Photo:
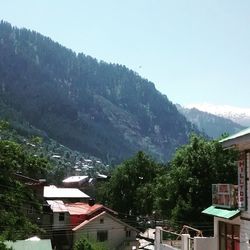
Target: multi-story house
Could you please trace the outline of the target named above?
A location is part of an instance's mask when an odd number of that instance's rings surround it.
[[[214,216],[214,238],[211,238],[211,246],[212,244],[217,247],[210,250],[250,250],[250,179],[249,181],[250,173],[250,127],[238,133],[221,140],[222,145],[224,149],[235,148],[241,153],[237,162],[238,174],[238,185],[226,184],[214,184],[212,187],[212,206],[204,210],[203,213]]]

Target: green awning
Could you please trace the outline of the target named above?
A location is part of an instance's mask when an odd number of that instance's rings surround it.
[[[202,211],[202,213],[215,216],[218,217],[224,218],[227,219],[231,219],[239,214],[240,214],[240,210],[236,209],[237,210],[230,210],[226,209],[218,208],[214,206],[211,206],[206,209]]]

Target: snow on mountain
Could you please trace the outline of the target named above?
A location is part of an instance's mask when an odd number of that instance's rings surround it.
[[[207,112],[215,115],[230,119],[235,122],[243,126],[250,126],[250,108],[242,108],[226,105],[216,105],[205,103],[200,104],[196,103],[197,104],[191,104],[184,106],[187,108],[195,108],[201,111]]]

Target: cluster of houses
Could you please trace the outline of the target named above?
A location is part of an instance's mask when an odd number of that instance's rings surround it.
[[[19,241],[12,243],[7,243],[15,249],[21,249],[17,247],[24,244],[27,245],[37,246],[30,249],[39,249],[39,245],[43,245],[42,249],[47,250],[51,249],[62,250],[72,249],[74,244],[83,237],[95,242],[102,242],[110,249],[122,249],[126,250],[133,249],[138,249],[139,244],[136,237],[139,232],[137,229],[119,219],[117,213],[109,208],[101,204],[96,204],[95,200],[78,188],[72,186],[84,187],[84,183],[88,183],[89,179],[87,176],[73,176],[64,180],[63,183],[66,187],[57,187],[53,185],[47,185],[45,180],[36,180],[17,174],[17,177],[34,190],[38,199],[43,205],[43,213],[39,213],[33,208],[32,204],[25,207],[27,215],[41,227],[46,232],[42,240],[34,240],[34,238],[24,241]],[[48,240],[51,243],[49,248]]]
[[[87,176],[75,176],[69,177],[63,181],[63,187],[48,186],[44,180],[35,180],[20,175],[16,175],[33,189],[36,193],[43,205],[43,213],[38,215],[32,206],[26,205],[27,215],[35,220],[39,220],[40,225],[46,232],[45,239],[39,241],[35,238],[28,239],[25,243],[33,246],[38,241],[43,247],[33,247],[33,249],[42,249],[46,250],[55,249],[71,249],[75,242],[84,237],[96,241],[105,243],[108,249],[139,249],[139,244],[137,238],[139,231],[135,228],[119,219],[117,213],[101,204],[96,204],[94,200],[82,191],[93,181]],[[214,217],[214,237],[196,237],[192,239],[187,235],[179,235],[182,240],[180,247],[176,248],[172,245],[167,244],[162,238],[163,228],[156,228],[154,239],[154,247],[148,249],[163,250],[175,250],[179,249],[186,250],[250,250],[250,128],[249,128],[220,141],[225,150],[233,148],[237,149],[240,153],[237,163],[238,173],[238,185],[227,183],[212,184],[212,190],[211,205],[203,211],[203,213]],[[100,180],[105,180],[107,176],[99,175]],[[25,244],[21,241],[7,244],[11,244]]]

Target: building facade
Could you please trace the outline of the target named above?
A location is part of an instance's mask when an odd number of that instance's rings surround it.
[[[213,203],[210,207],[204,210],[203,213],[214,216],[214,237],[217,242],[217,250],[250,250],[250,184],[249,180],[250,166],[250,127],[238,133],[228,137],[220,141],[225,150],[233,148],[240,152],[238,162],[237,160],[238,176],[238,185],[226,184],[225,183],[213,185],[212,189],[213,191],[213,198],[212,196]]]

